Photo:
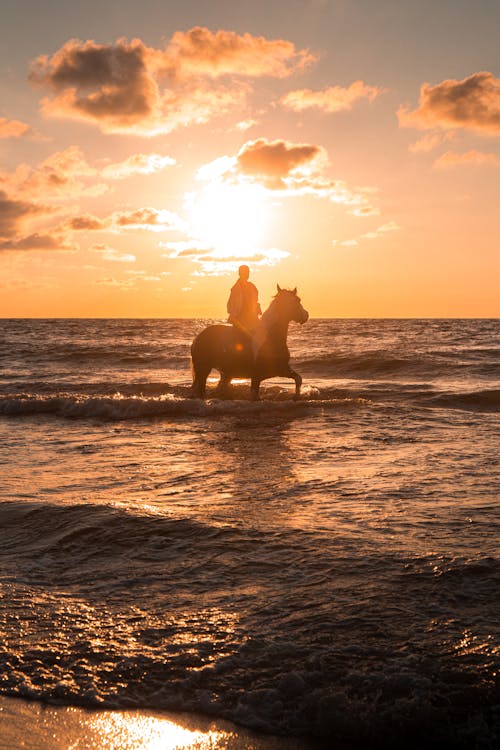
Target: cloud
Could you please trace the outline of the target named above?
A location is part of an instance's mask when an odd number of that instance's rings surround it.
[[[42,162],[34,169],[27,164],[20,164],[13,173],[2,175],[4,182],[20,196],[35,199],[40,198],[67,201],[83,195],[96,197],[108,189],[106,185],[97,183],[90,185],[85,184],[81,178],[91,178],[97,174],[97,170],[88,164],[78,146],[71,146],[63,151],[53,153]]]
[[[452,79],[445,80],[434,86],[424,83],[421,87],[419,105],[413,112],[403,107],[398,110],[399,126],[426,129],[443,128],[441,129],[460,128],[469,129],[492,135],[500,135],[500,79],[495,78],[491,72],[483,71],[474,74],[460,81]]]
[[[274,266],[291,255],[288,251],[276,248],[245,250],[238,253],[229,254],[216,250],[197,240],[186,240],[160,243],[160,247],[169,251],[163,255],[164,258],[173,259],[185,259],[190,260],[201,267],[195,271],[195,276],[216,276],[234,271],[244,262],[257,266]]]
[[[462,153],[447,151],[434,161],[434,167],[439,168],[444,168],[467,165],[478,166],[486,165],[489,166],[496,166],[500,165],[500,156],[493,153],[486,153],[473,150]]]
[[[27,226],[34,221],[43,221],[55,214],[56,210],[51,206],[9,196],[6,191],[0,190],[0,250],[50,250],[73,251],[78,248],[74,245],[70,244],[67,231],[64,227],[57,227],[41,231],[28,233]]]
[[[123,253],[113,248],[103,244],[98,244],[91,247],[91,251],[101,253],[103,260],[107,261],[127,263],[134,262],[136,261],[136,256],[129,253]]]
[[[235,126],[237,130],[244,131],[248,130],[257,125],[257,120],[249,118],[250,119],[243,120],[239,122]]]
[[[148,136],[170,132],[180,126],[205,122],[244,101],[249,88],[240,80],[265,76],[283,78],[302,68],[315,58],[306,50],[297,50],[291,41],[273,40],[222,30],[215,32],[199,27],[186,32],[176,32],[164,50],[146,46],[140,39],[119,39],[113,44],[99,44],[94,41],[69,40],[53,56],[43,55],[34,60],[30,75],[31,82],[48,90],[49,95],[42,99],[42,111],[49,116],[67,117],[97,124],[104,132],[128,132]]]
[[[203,257],[209,254],[212,250],[212,248],[206,244],[200,241],[192,239],[183,240],[168,242],[160,242],[159,246],[170,251],[168,254],[164,254],[163,257],[168,258],[188,258],[190,259]]]
[[[0,190],[0,238],[13,238],[20,230],[21,226],[30,220],[51,213],[50,207],[34,203],[27,201],[10,198],[5,191]]]
[[[133,286],[134,282],[132,279],[118,280],[113,277],[107,277],[105,278],[99,279],[94,282],[96,285],[100,285],[109,287],[113,287],[123,291],[125,291],[129,289]]]
[[[101,218],[88,214],[77,215],[68,219],[65,226],[72,231],[110,231],[114,233],[120,233],[124,230],[136,230],[162,232],[183,229],[185,224],[178,215],[165,209],[147,207],[129,210],[117,211],[108,216]]]
[[[409,146],[409,151],[412,153],[427,153],[433,150],[446,141],[454,139],[456,135],[454,131],[450,131],[445,133],[426,133],[414,143]]]
[[[358,79],[347,88],[336,86],[317,91],[306,89],[291,91],[280,99],[280,103],[287,108],[299,112],[313,108],[329,113],[334,113],[347,110],[351,110],[355,102],[361,99],[367,99],[371,102],[386,91],[382,88],[369,85]]]
[[[186,32],[175,32],[166,50],[164,57],[168,71],[174,70],[177,75],[185,76],[194,75],[206,75],[214,77],[237,75],[248,77],[270,76],[280,78],[286,77],[297,70],[301,70],[316,59],[308,50],[297,50],[292,42],[280,39],[271,40],[246,33],[240,35],[232,31],[221,30],[214,32],[202,27],[196,27]]]
[[[184,228],[184,224],[180,218],[176,214],[165,209],[158,210],[147,206],[147,208],[141,208],[130,211],[115,212],[112,217],[112,224],[116,230],[124,229],[143,230],[158,232],[162,232]]]
[[[166,168],[175,164],[176,160],[169,156],[165,156],[155,153],[145,154],[139,153],[131,156],[121,162],[110,164],[104,167],[101,172],[102,177],[109,179],[124,179],[137,174],[144,175],[149,175],[163,170]]]
[[[72,252],[78,250],[77,246],[71,245],[64,236],[56,232],[54,234],[46,233],[45,234],[35,233],[24,237],[7,239],[0,238],[0,250],[53,251],[61,251]]]
[[[291,255],[288,251],[276,248],[270,248],[266,249],[262,249],[235,256],[222,257],[214,253],[210,255],[200,257],[195,260],[201,267],[194,272],[194,276],[214,276],[225,275],[236,272],[239,266],[244,262],[253,266],[267,266],[271,267],[277,265],[283,260]]]
[[[67,42],[51,57],[43,55],[36,59],[31,67],[30,80],[49,89],[54,96],[42,100],[42,109],[47,114],[101,122],[105,129],[124,129],[152,117],[157,110],[159,98],[157,86],[148,69],[148,48],[139,40],[127,41],[121,38],[113,45],[100,45],[90,40],[83,42],[74,39]]]
[[[70,218],[67,223],[68,228],[74,231],[100,231],[105,229],[110,225],[106,221],[90,215],[86,214],[85,215],[77,216]]]
[[[158,282],[164,280],[164,278],[172,275],[172,272],[166,272],[164,271],[157,274],[151,274],[143,270],[127,269],[124,273],[132,276],[135,281],[144,282]]]
[[[320,173],[328,163],[327,154],[321,146],[310,144],[294,144],[282,139],[271,141],[261,138],[244,144],[236,156],[225,155],[201,167],[197,173],[197,178],[206,181],[222,181],[235,184],[246,182],[257,184],[274,193],[285,196],[309,195],[330,200],[331,202],[348,206],[352,214],[358,216],[378,215],[379,210],[372,205],[371,196],[375,191],[371,188],[360,188],[350,189],[343,180],[332,180]]]
[[[375,230],[362,234],[357,237],[340,241],[336,239],[332,241],[332,245],[336,247],[344,247],[348,248],[357,247],[361,240],[368,240],[377,239],[391,232],[400,230],[401,228],[395,221],[391,220],[381,225]]]
[[[236,158],[237,170],[242,174],[260,178],[266,181],[270,181],[278,187],[283,185],[284,178],[306,166],[310,171],[312,163],[324,154],[323,149],[317,145],[307,144],[293,144],[283,140],[267,141],[264,137],[254,141],[248,142],[240,150]]]
[[[11,138],[18,138],[31,132],[30,126],[18,120],[8,120],[5,118],[0,117],[0,139]]]

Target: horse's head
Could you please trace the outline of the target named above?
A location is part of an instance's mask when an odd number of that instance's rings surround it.
[[[275,301],[280,310],[281,314],[285,316],[289,320],[303,324],[308,320],[309,316],[308,312],[303,307],[300,299],[297,294],[297,288],[291,290],[283,289],[277,284],[277,294],[275,298]]]

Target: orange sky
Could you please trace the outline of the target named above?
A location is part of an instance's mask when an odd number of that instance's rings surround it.
[[[155,0],[117,3],[91,0],[78,10],[59,0],[44,3],[7,1],[0,45],[0,317],[224,317],[228,292],[241,262],[249,264],[264,306],[277,286],[296,286],[312,316],[369,317],[497,317],[499,313],[500,90],[498,44],[500,6],[490,2],[431,2],[255,1],[251,11],[220,0],[206,5],[188,0],[175,10]],[[22,16],[32,19],[28,31]]]

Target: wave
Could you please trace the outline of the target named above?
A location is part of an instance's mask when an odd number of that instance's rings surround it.
[[[479,391],[451,393],[442,393],[433,397],[428,401],[431,405],[444,407],[478,411],[500,411],[500,389],[485,389]]]
[[[156,708],[200,711],[268,732],[311,736],[350,747],[495,747],[495,678],[499,657],[490,630],[497,617],[493,592],[499,586],[500,562],[493,558],[401,557],[390,550],[367,551],[321,534],[289,529],[262,531],[251,528],[132,513],[109,506],[0,503],[3,596],[0,600],[0,693],[67,705]],[[473,632],[464,632],[463,624],[473,618]]]
[[[499,375],[499,365],[497,361],[485,361],[478,358],[471,362],[456,356],[449,355],[445,352],[436,352],[416,353],[410,356],[402,356],[392,352],[382,351],[368,351],[351,355],[327,352],[314,357],[294,358],[294,364],[302,374],[307,373],[311,374],[318,373],[331,377],[372,378],[376,379],[382,376],[396,375],[411,377],[426,377],[432,380],[440,378],[444,375],[448,376],[452,373],[457,374],[470,374],[482,376]]]
[[[61,392],[45,385],[36,393],[20,393],[0,396],[0,416],[17,417],[48,415],[70,419],[128,420],[162,418],[208,418],[222,416],[251,416],[281,414],[299,415],[308,413],[312,410],[357,407],[366,407],[376,402],[380,405],[405,402],[409,405],[442,408],[451,408],[475,411],[500,411],[500,390],[490,389],[469,392],[437,391],[428,384],[401,384],[388,381],[370,384],[362,388],[347,388],[304,386],[300,399],[294,400],[292,386],[265,385],[261,386],[261,401],[251,402],[249,385],[233,385],[230,396],[220,397],[216,389],[211,391],[207,400],[192,398],[190,386],[170,386],[160,383],[125,384],[118,392],[113,384],[98,383],[86,385],[76,392]]]
[[[211,417],[237,415],[257,415],[265,413],[298,413],[312,407],[352,406],[364,403],[365,399],[350,396],[321,398],[318,390],[313,388],[306,389],[300,400],[293,400],[292,391],[277,387],[273,387],[263,390],[263,399],[256,402],[249,401],[249,388],[245,387],[243,395],[239,390],[240,399],[236,400],[211,398],[206,401],[170,393],[155,396],[114,394],[93,396],[78,394],[0,396],[0,415],[12,417],[40,415],[53,415],[66,418],[96,418],[106,420],[119,420],[149,418]]]

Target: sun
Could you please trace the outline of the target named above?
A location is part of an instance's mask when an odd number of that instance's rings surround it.
[[[234,257],[239,258],[250,257],[262,247],[266,230],[269,222],[269,207],[266,201],[265,191],[260,185],[246,184],[229,184],[219,181],[208,183],[199,193],[190,193],[185,200],[189,216],[190,231],[194,237],[212,248],[215,256],[222,258]]]

